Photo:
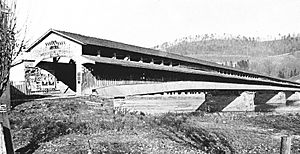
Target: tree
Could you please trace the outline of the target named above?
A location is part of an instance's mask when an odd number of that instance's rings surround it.
[[[281,70],[279,70],[278,75],[279,78],[285,78],[284,70],[285,71],[284,69]]]
[[[295,68],[294,71],[293,75],[296,76],[298,75],[297,68]]]
[[[292,77],[295,76],[293,70],[290,71],[290,76],[288,77]]]
[[[14,0],[0,0],[0,29],[1,27],[0,34],[0,96],[2,95],[6,88],[9,80],[9,72],[12,61],[17,57],[23,48],[25,48],[24,41],[26,39],[22,39],[19,44],[16,39],[15,36],[17,32],[16,27],[16,18],[15,16],[16,4]]]
[[[262,68],[263,66],[262,72],[267,75],[271,76],[274,71],[274,66],[271,60],[269,59],[265,60],[262,64]]]
[[[249,60],[242,60],[237,62],[237,67],[244,70],[249,70]]]
[[[20,46],[17,45],[17,39],[15,38],[16,30],[16,16],[15,18],[16,2],[13,0],[0,0],[0,97],[1,97],[8,86],[9,84],[9,73],[11,64],[14,58],[14,54],[18,55],[21,51],[24,45],[24,41],[25,40],[21,41]],[[6,100],[2,101],[0,100],[1,107],[1,111],[3,111],[0,115],[0,119],[3,126],[3,130],[5,143],[5,148],[7,149],[1,149],[7,151],[4,153],[14,153],[12,145],[12,143],[10,131],[10,127],[8,117],[8,112],[10,108],[10,102]],[[20,48],[17,51],[16,48]],[[5,151],[0,151],[2,153]]]

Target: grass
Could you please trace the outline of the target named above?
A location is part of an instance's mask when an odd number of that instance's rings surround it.
[[[234,153],[235,151],[231,146],[229,142],[227,141],[225,137],[220,134],[212,132],[210,132],[200,127],[196,127],[192,125],[191,125],[187,122],[189,118],[194,115],[192,115],[183,113],[180,114],[168,113],[166,114],[161,116],[158,121],[157,123],[160,128],[162,133],[169,137],[169,139],[177,142],[203,151],[209,153]],[[166,130],[168,131],[163,131]]]
[[[14,146],[19,153],[86,153],[91,150],[95,153],[217,153],[275,153],[279,151],[280,139],[274,138],[274,134],[280,132],[280,130],[286,130],[298,134],[298,123],[300,116],[296,114],[290,115],[267,115],[252,113],[222,113],[208,114],[203,112],[185,113],[168,113],[160,115],[148,115],[138,112],[130,112],[125,109],[114,109],[110,100],[94,97],[79,97],[81,98],[57,99],[26,102],[15,107],[10,114],[10,119],[12,130]],[[298,140],[294,140],[293,151],[299,152],[299,145]],[[264,131],[273,128],[275,131]],[[288,125],[283,126],[283,122]]]
[[[255,125],[268,129],[274,129],[278,131],[282,131],[283,130],[287,133],[296,135],[300,135],[300,114],[298,113],[293,114],[289,113],[291,114],[279,115],[277,115],[271,114],[263,116],[257,116],[245,119],[248,123],[253,123],[251,124]]]

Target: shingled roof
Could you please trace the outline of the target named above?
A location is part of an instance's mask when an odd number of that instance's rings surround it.
[[[36,45],[49,35],[52,33],[54,33],[61,36],[83,45],[90,45],[106,47],[110,48],[123,50],[133,52],[149,55],[168,58],[172,59],[177,60],[188,62],[216,67],[222,66],[216,63],[197,59],[180,55],[166,52],[137,46],[127,44],[108,40],[104,39],[97,38],[69,32],[51,29],[47,32],[41,37],[28,48],[27,52],[28,52]],[[231,69],[233,68],[226,67],[226,66],[222,68]],[[237,70],[235,71],[239,71],[241,70]]]
[[[64,31],[54,30],[67,36],[77,40],[85,44],[86,45],[90,45],[101,46],[110,48],[123,50],[130,51],[143,54],[157,56],[161,57],[165,57],[178,60],[186,61],[190,61],[198,63],[200,61],[209,65],[219,65],[217,64],[212,62],[196,59],[176,54],[166,52],[152,49],[148,48],[141,47],[127,44],[113,41],[97,38],[88,36],[84,36],[84,35],[67,32]]]
[[[153,49],[136,46],[118,42],[102,39],[83,35],[74,33],[56,30],[52,30],[55,32],[58,32],[64,35],[74,39],[84,44],[85,45],[90,45],[101,46],[110,48],[117,49],[134,52],[149,55],[168,58],[176,60],[178,60],[193,63],[205,65],[207,65],[218,68],[234,70],[239,72],[242,70],[235,69],[227,66],[223,66],[213,62],[207,61],[202,60],[185,56],[180,55],[162,51],[157,50]],[[244,71],[242,72],[246,73],[250,73],[248,72]]]

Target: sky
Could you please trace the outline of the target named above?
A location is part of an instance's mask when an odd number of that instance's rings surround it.
[[[72,32],[81,34],[144,47],[152,47],[167,42],[171,42],[176,39],[192,35],[215,34],[227,34],[266,38],[272,38],[281,34],[296,34],[300,33],[300,0],[84,0],[17,0],[17,20],[19,29],[24,30],[27,25],[26,39],[30,42],[33,42],[45,33],[51,28],[59,30]]]

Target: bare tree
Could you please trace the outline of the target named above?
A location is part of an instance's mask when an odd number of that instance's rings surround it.
[[[1,45],[0,43],[0,91],[0,96],[2,95],[5,89],[7,84],[8,84],[9,76],[10,65],[12,61],[12,53],[14,49],[15,39],[14,30],[15,24],[13,24],[13,20],[10,20],[11,16],[10,11],[11,9],[6,5],[8,5],[6,1],[2,0],[0,2],[1,11],[0,26],[1,29],[0,34]]]
[[[9,80],[9,72],[12,61],[18,56],[24,46],[24,39],[20,42],[18,43],[16,38],[15,37],[16,33],[19,33],[16,29],[16,15],[15,17],[16,4],[14,0],[0,0],[0,42],[0,92],[0,96],[2,95],[6,88]]]
[[[11,64],[13,60],[21,51],[24,45],[24,40],[18,46],[17,40],[15,36],[17,32],[16,29],[16,18],[15,14],[16,6],[16,2],[13,0],[0,0],[0,98],[6,89],[9,85],[9,73]],[[10,131],[10,126],[8,118],[8,114],[7,112],[10,107],[10,102],[7,100],[1,101],[0,99],[1,111],[0,118],[1,126],[3,126],[3,132],[5,144],[4,149],[2,145],[1,153],[14,153],[12,143]]]

